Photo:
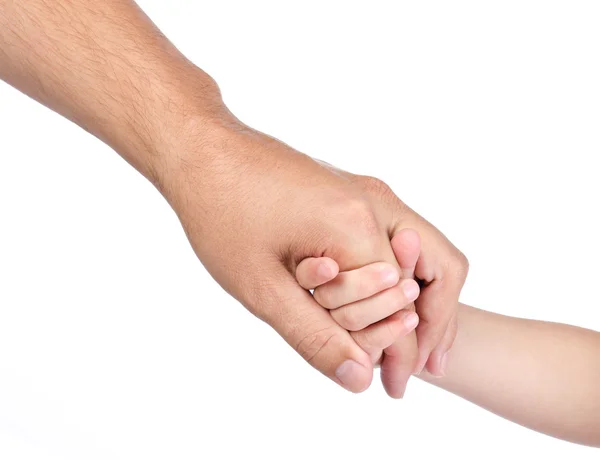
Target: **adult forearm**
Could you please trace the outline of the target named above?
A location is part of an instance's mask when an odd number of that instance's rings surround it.
[[[459,316],[459,330],[455,344],[449,356],[446,376],[439,379],[423,374],[425,380],[473,402],[501,416],[541,432],[578,443],[600,446],[600,333],[567,325],[512,318],[461,305]]]
[[[175,153],[178,138],[184,135],[193,122],[195,131],[210,114],[223,109],[218,88],[209,76],[189,62],[161,33],[132,0],[104,0],[100,2],[84,0],[30,0],[23,2],[0,0],[0,78],[83,127],[110,145],[153,182],[159,181],[160,171],[168,160],[164,157]]]

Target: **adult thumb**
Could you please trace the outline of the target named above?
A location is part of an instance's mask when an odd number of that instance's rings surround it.
[[[335,322],[328,311],[320,306],[308,291],[302,289],[291,275],[284,276],[261,309],[265,314],[265,320],[310,364],[325,375],[348,390],[356,393],[364,391],[370,386],[373,376],[373,367],[370,357],[357,344],[348,332]]]

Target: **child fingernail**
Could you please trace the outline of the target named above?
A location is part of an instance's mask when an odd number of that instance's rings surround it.
[[[399,278],[398,272],[395,270],[391,269],[387,269],[381,272],[381,280],[388,286],[393,286],[398,282]]]
[[[404,318],[403,322],[405,327],[406,327],[407,331],[411,331],[418,325],[419,319],[419,318],[417,314],[413,312],[408,312]]]
[[[402,290],[404,294],[409,301],[415,300],[418,296],[419,292],[419,288],[417,283],[413,280],[406,280],[402,286]]]
[[[328,264],[324,263],[321,263],[318,267],[317,272],[318,276],[322,279],[331,279],[333,274],[333,272],[331,268]]]

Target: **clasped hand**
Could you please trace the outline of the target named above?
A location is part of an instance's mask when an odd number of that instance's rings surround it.
[[[274,139],[234,121],[204,127],[202,145],[187,145],[179,151],[160,188],[178,214],[195,251],[209,272],[224,288],[254,314],[269,324],[310,364],[350,391],[359,392],[368,388],[372,380],[374,363],[381,362],[383,386],[391,397],[402,397],[410,375],[426,367],[434,376],[443,373],[443,358],[453,342],[456,332],[455,319],[458,297],[467,273],[467,260],[439,231],[407,206],[380,180],[341,171],[313,159]],[[421,246],[409,255],[407,265],[402,268],[396,256],[406,245],[411,246],[417,237]],[[404,228],[416,231],[401,238]],[[317,287],[314,297],[307,290]],[[421,281],[421,292],[413,277]]]

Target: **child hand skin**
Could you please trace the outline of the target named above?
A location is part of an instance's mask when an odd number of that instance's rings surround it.
[[[498,415],[532,429],[561,439],[600,448],[600,333],[573,326],[504,316],[481,310],[459,303],[456,341],[445,359],[443,377],[434,377],[425,370],[418,377],[474,403]],[[297,276],[299,280],[313,279],[316,301],[329,307],[330,291],[339,292],[337,308],[331,312],[336,321],[347,319],[348,313],[333,313],[350,305],[356,306],[350,311],[352,315],[370,315],[357,309],[371,309],[364,295],[368,293],[378,299],[377,308],[381,316],[386,310],[384,302],[391,299],[393,294],[381,295],[392,290],[375,283],[368,289],[374,270],[371,265],[355,270],[353,276],[342,273],[324,283],[319,283],[315,273],[323,264],[335,270],[335,262],[328,258],[306,259],[298,267]],[[396,237],[392,245],[404,278],[412,277],[411,267],[420,249],[418,235],[408,229]],[[410,307],[395,313],[389,318],[368,326],[371,330],[397,316],[407,317]],[[407,330],[396,325],[395,334]],[[380,357],[380,351],[375,355],[373,346],[368,353]],[[381,364],[383,372],[388,354],[386,349],[386,357]],[[376,344],[384,345],[388,340],[379,340]]]
[[[419,295],[419,284],[412,278],[419,255],[420,246],[418,234],[413,230],[401,230],[392,242],[404,246],[401,272],[393,265],[383,262],[374,263],[354,270],[339,273],[338,265],[334,260],[325,257],[304,259],[296,268],[296,277],[299,284],[307,290],[314,290],[314,298],[320,305],[329,310],[334,320],[341,326],[350,332],[353,338],[364,351],[370,355],[374,364],[381,364],[383,373],[396,378],[382,378],[382,382],[392,382],[394,387],[400,387],[400,392],[387,391],[391,396],[402,397],[406,387],[405,383],[415,369],[401,360],[398,339],[405,336],[417,327],[419,318],[415,311],[414,301]],[[386,359],[380,363],[384,349],[386,352]]]
[[[329,310],[335,321],[350,332],[354,339],[371,357],[373,363],[378,363],[382,354],[382,350],[390,346],[399,338],[406,335],[416,328],[419,319],[414,310],[414,301],[419,295],[419,285],[412,279],[400,280],[400,274],[395,266],[383,262],[370,264],[355,270],[340,273],[337,264],[330,258],[306,258],[297,266],[296,275],[299,285],[308,290],[314,290],[313,295],[320,305]]]

